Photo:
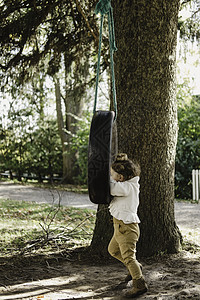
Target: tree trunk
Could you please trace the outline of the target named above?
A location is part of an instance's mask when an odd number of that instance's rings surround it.
[[[115,0],[113,3],[115,23],[116,42],[118,50],[115,55],[115,69],[118,106],[118,129],[119,151],[128,153],[129,157],[135,159],[140,163],[142,171],[140,182],[141,186],[139,211],[141,235],[138,245],[138,256],[150,256],[161,252],[174,253],[178,251],[179,247],[180,235],[174,219],[174,179],[175,157],[177,134],[177,115],[175,87],[175,63],[176,41],[179,0],[157,0],[148,2],[143,0],[138,1],[134,0]],[[93,243],[96,238],[100,236],[94,231]],[[101,223],[106,222],[102,218]]]
[[[65,127],[64,122],[62,109],[61,100],[62,100],[61,98],[60,83],[58,78],[54,75],[55,92],[56,98],[56,108],[57,118],[57,122],[59,133],[61,140],[62,147],[63,163],[63,178],[68,177],[67,175],[66,175],[71,166],[68,165],[68,156],[66,144],[68,140],[66,132],[64,130]]]
[[[76,165],[78,153],[76,151],[72,151],[71,142],[72,136],[77,133],[78,125],[78,120],[82,116],[84,104],[86,100],[86,92],[87,82],[89,74],[89,53],[80,43],[78,51],[78,53],[74,58],[72,54],[65,52],[65,72],[66,92],[65,99],[64,99],[66,115],[65,124],[65,128],[68,132],[67,137],[67,143],[65,143],[66,151],[65,150],[66,155],[64,163],[65,171],[65,177],[67,182],[73,182],[74,178],[78,175],[79,170],[77,165]]]
[[[72,59],[66,53],[65,60],[65,67],[66,75],[65,73],[66,85],[66,94],[64,99],[63,97],[65,108],[65,121],[64,119],[61,105],[62,95],[61,97],[60,84],[59,80],[54,74],[55,92],[56,96],[56,100],[57,122],[62,144],[63,158],[63,181],[67,183],[74,183],[74,179],[78,174],[78,169],[76,166],[77,157],[77,153],[73,150],[71,144],[73,135],[75,135],[77,131],[78,127],[78,121],[82,114],[84,102],[85,101],[84,97],[86,90],[86,82],[88,74],[88,68],[89,64],[87,63],[84,64],[84,60],[82,55],[80,59],[80,63],[76,62],[78,66],[71,65]],[[73,80],[71,78],[74,71]]]
[[[108,252],[107,249],[108,245],[113,233],[113,228],[112,219],[110,214],[108,210],[108,205],[100,204],[98,207],[96,220],[94,232],[92,241],[90,247],[90,253],[94,253],[100,257],[104,257],[104,258],[108,256]]]

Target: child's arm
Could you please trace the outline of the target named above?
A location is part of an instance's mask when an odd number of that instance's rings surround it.
[[[111,179],[110,184],[110,192],[112,196],[126,196],[130,193],[131,189],[131,187],[130,183],[126,182],[127,181],[122,182],[118,182]]]

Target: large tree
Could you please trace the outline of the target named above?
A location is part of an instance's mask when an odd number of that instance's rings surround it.
[[[113,1],[117,44],[118,49],[115,59],[116,81],[118,104],[118,114],[119,150],[127,152],[129,156],[138,160],[142,167],[140,204],[139,215],[141,219],[141,236],[139,245],[140,255],[148,256],[160,251],[177,252],[179,243],[179,233],[174,221],[173,191],[174,185],[174,163],[177,129],[176,105],[175,100],[175,57],[176,35],[179,0],[158,0],[152,1],[140,0]],[[43,65],[44,58],[49,56],[49,64],[53,69],[50,74],[55,74],[59,67],[61,53],[72,52],[81,41],[90,46],[91,38],[97,39],[92,11],[93,1],[83,1],[81,5],[87,3],[88,13],[84,12],[78,0],[70,1],[57,0],[53,1],[42,0],[32,1],[9,1],[5,0],[0,7],[1,62],[0,66],[3,71],[0,84],[4,85],[8,75],[10,80],[22,81],[32,77],[36,69],[30,67]],[[97,250],[105,250],[112,232],[112,227],[107,207],[99,207],[96,226],[92,244],[93,248]],[[85,35],[84,31],[90,33]],[[15,72],[20,69],[20,73]]]
[[[138,245],[139,255],[148,256],[161,252],[174,253],[178,251],[180,239],[179,231],[175,223],[174,212],[174,176],[177,135],[177,117],[175,71],[177,29],[179,5],[179,0],[157,0],[153,1],[141,0],[115,0],[113,2],[116,38],[118,51],[115,56],[115,68],[118,105],[118,129],[119,151],[126,152],[130,158],[136,159],[140,163],[142,171],[140,183],[141,187],[139,213],[141,221],[141,237]],[[108,231],[109,218],[104,210],[98,213],[94,237],[91,246],[102,252],[106,247],[112,231]],[[97,248],[98,240],[102,240],[104,245]]]

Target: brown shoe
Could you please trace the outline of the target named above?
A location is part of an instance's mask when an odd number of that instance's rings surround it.
[[[140,277],[142,278],[135,280],[134,278],[133,283],[133,289],[132,287],[129,291],[125,292],[124,297],[129,298],[134,298],[146,292],[147,292],[147,285],[143,277]]]

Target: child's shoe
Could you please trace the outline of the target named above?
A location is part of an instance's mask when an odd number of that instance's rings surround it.
[[[133,286],[130,291],[125,292],[124,297],[129,298],[134,298],[146,292],[147,292],[147,285],[143,277],[140,277],[142,278],[136,280],[135,278],[133,281]]]

